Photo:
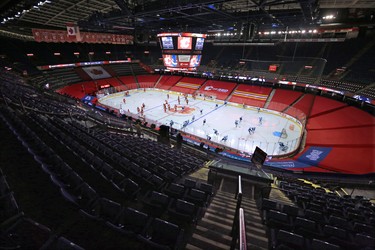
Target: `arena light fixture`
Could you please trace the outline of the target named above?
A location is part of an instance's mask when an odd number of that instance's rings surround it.
[[[326,15],[325,17],[324,15],[322,19],[329,20],[331,20],[337,18],[333,15]]]
[[[3,19],[2,24],[5,24],[7,21],[17,19],[15,18],[20,18],[22,13],[23,14],[29,12],[34,9],[40,10],[39,7],[45,5],[45,4],[49,4],[52,2],[48,0],[44,0],[46,1],[41,1],[37,3],[38,4],[30,7],[32,8],[27,9],[23,9],[22,12],[18,11],[17,13],[12,16],[9,16]]]

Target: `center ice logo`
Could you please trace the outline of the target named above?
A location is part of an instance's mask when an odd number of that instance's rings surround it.
[[[209,91],[211,91],[212,90],[220,92],[225,92],[223,93],[228,92],[228,89],[216,88],[215,88],[212,86],[207,86],[203,89]]]
[[[315,161],[319,159],[321,154],[324,152],[320,150],[312,150],[312,152],[308,155],[306,155],[306,158],[311,159],[309,160]]]

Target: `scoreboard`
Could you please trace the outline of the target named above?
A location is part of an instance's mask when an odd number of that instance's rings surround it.
[[[166,66],[168,70],[189,71],[194,71],[200,65],[206,34],[188,33],[161,33],[157,35],[160,45],[162,52],[164,66]]]

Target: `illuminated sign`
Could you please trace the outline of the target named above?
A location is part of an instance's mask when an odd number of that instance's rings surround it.
[[[190,33],[161,33],[157,35],[157,37],[174,36],[193,37],[199,37],[206,38],[206,34]]]
[[[188,66],[192,67],[196,67],[200,65],[201,55],[193,55],[190,61],[190,65]]]
[[[163,37],[161,38],[162,42],[162,48],[165,49],[174,49],[173,42],[173,41],[172,37]]]
[[[274,72],[277,71],[278,65],[269,65],[269,70],[270,72]]]
[[[178,65],[177,56],[175,55],[163,55],[164,65],[168,67],[177,67]]]
[[[190,37],[178,37],[178,49],[189,49],[189,51],[192,47],[192,38]]]
[[[197,38],[196,43],[195,49],[198,50],[202,50],[203,48],[204,42],[204,38]]]

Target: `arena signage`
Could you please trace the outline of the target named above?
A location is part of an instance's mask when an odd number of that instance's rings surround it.
[[[204,89],[204,90],[209,91],[215,91],[224,93],[228,92],[228,89],[216,88],[212,86],[206,86]]]
[[[305,153],[301,155],[298,159],[299,162],[302,162],[311,165],[316,166],[325,158],[326,158],[332,149],[331,147],[309,147],[305,152]]]
[[[38,29],[32,29],[33,37],[36,42],[42,42],[61,43],[65,42],[86,43],[91,43],[114,44],[133,44],[134,38],[132,35],[125,35],[104,33],[86,32],[79,32],[79,35],[71,35],[71,33],[68,33],[68,30],[60,30]]]

